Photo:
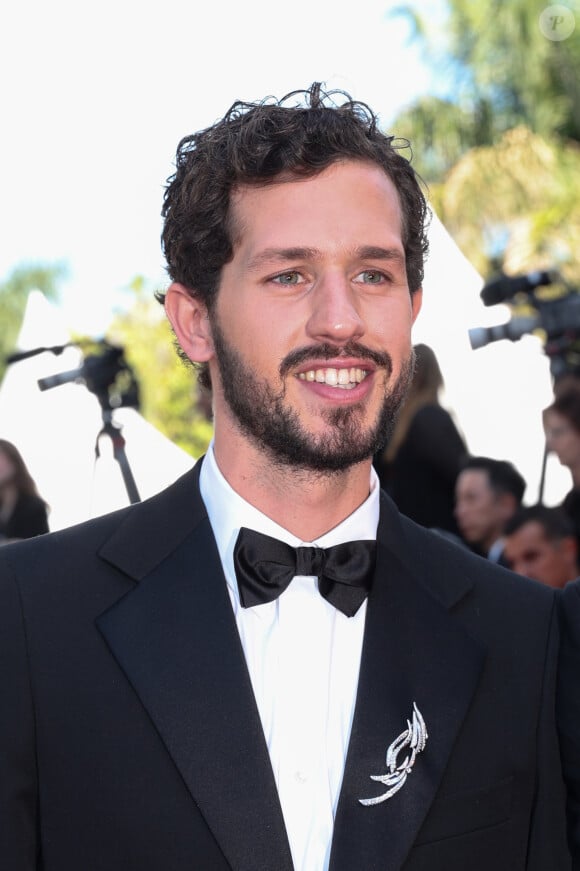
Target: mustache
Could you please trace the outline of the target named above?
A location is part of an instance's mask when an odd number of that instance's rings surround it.
[[[290,370],[310,360],[320,360],[335,359],[339,357],[354,357],[364,360],[370,360],[379,367],[386,369],[389,375],[392,370],[392,359],[389,353],[385,351],[377,351],[355,342],[351,342],[342,346],[336,346],[329,343],[304,347],[291,352],[285,356],[280,365],[279,370],[281,376],[285,376]]]

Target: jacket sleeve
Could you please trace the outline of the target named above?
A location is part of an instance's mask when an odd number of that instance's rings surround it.
[[[572,870],[571,859],[566,844],[565,795],[557,736],[555,705],[559,636],[556,604],[554,603],[546,653],[541,703],[537,728],[537,759],[536,792],[528,850],[527,871],[543,871],[561,869]]]
[[[16,871],[34,871],[37,867],[37,779],[35,749],[34,715],[27,655],[25,628],[19,593],[4,554],[0,554],[0,867]]]
[[[568,838],[573,858],[573,869],[580,869],[580,580],[566,586],[560,598],[561,628],[561,640],[557,702],[557,713],[563,771],[567,787],[567,804]]]

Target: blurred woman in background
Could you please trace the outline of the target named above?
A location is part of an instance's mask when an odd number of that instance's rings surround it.
[[[47,504],[39,495],[35,484],[16,446],[7,440],[0,439],[0,543],[32,537],[49,531]]]
[[[401,512],[423,526],[442,530],[459,535],[454,515],[455,485],[461,460],[467,453],[466,446],[449,412],[440,405],[439,395],[445,383],[435,354],[426,344],[416,344],[416,366],[409,392],[385,451],[374,460],[382,486],[391,496]]]
[[[558,391],[552,404],[543,411],[543,420],[546,439],[546,448],[557,456],[561,464],[569,469],[572,477],[572,488],[566,496],[562,504],[563,508],[573,521],[578,541],[580,542],[580,389],[572,387],[567,387]]]

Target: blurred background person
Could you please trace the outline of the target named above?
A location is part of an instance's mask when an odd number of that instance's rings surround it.
[[[507,565],[503,554],[504,542],[504,529],[509,519],[520,509],[526,486],[525,480],[512,463],[487,457],[468,457],[462,463],[456,486],[455,514],[461,535],[474,551],[501,565]]]
[[[30,538],[49,531],[47,504],[39,495],[35,484],[20,453],[14,444],[4,439],[0,439],[0,544],[17,539]]]
[[[562,509],[540,505],[521,508],[507,523],[505,529],[504,556],[510,568],[517,573],[541,582],[553,588],[561,588],[578,576],[578,546],[572,522]]]
[[[580,372],[567,371],[558,376],[554,381],[553,388],[554,397],[573,390],[580,392]]]
[[[572,478],[572,488],[566,496],[562,504],[564,510],[572,520],[577,540],[580,544],[580,390],[568,386],[566,389],[558,391],[552,404],[543,411],[543,422],[546,439],[546,449],[556,455],[561,464],[569,468]]]
[[[454,493],[460,462],[467,452],[465,444],[449,412],[440,405],[439,395],[445,384],[435,353],[426,344],[418,344],[414,346],[416,358],[415,369],[410,389],[388,444],[383,453],[375,458],[375,465],[383,488],[389,493],[401,512],[424,527],[435,528],[457,534],[458,530],[454,515]]]

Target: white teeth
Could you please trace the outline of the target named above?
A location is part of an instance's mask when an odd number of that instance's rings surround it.
[[[311,382],[325,383],[330,386],[337,387],[344,389],[352,389],[366,377],[368,371],[355,367],[348,369],[327,368],[323,369],[309,370],[305,372],[299,373],[299,379]]]

